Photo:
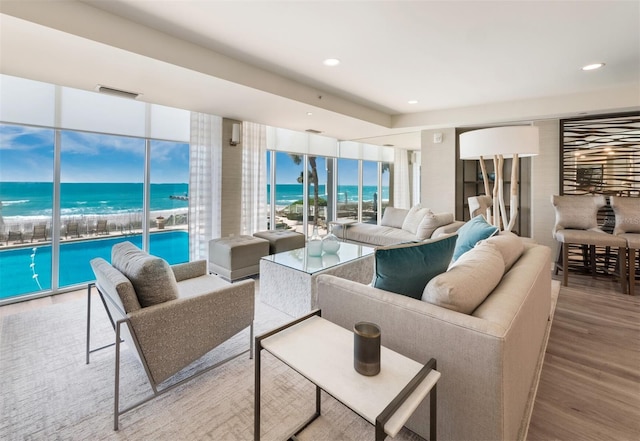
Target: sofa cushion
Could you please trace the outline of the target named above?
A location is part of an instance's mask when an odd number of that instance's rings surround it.
[[[409,210],[404,220],[402,225],[402,229],[416,235],[418,227],[420,223],[426,214],[431,211],[427,208],[422,208],[420,204],[417,204]]]
[[[369,244],[375,246],[381,246],[392,245],[404,242],[414,241],[416,236],[402,229],[371,224],[363,223],[357,223],[347,227],[344,236],[346,240]]]
[[[503,231],[489,238],[484,240],[484,242],[490,243],[496,246],[496,247],[501,254],[505,263],[505,273],[509,271],[512,266],[520,257],[524,251],[524,241],[518,236],[511,232]]]
[[[425,242],[413,242],[378,248],[375,251],[375,265],[373,286],[380,289],[420,299],[427,283],[430,279],[446,270],[451,260],[456,241],[457,235],[453,234],[436,240]]]
[[[139,303],[143,308],[178,298],[179,292],[175,276],[169,264],[163,259],[149,254],[139,249],[129,242],[117,244],[112,248],[112,265],[124,274],[131,282],[135,290]]]
[[[499,283],[504,273],[504,261],[498,247],[494,244],[482,242],[455,261],[447,271],[431,279],[426,286],[422,296],[422,300],[445,308],[467,314],[471,314],[485,299]]]
[[[498,227],[488,224],[482,215],[479,215],[466,222],[463,226],[458,229],[458,240],[456,244],[456,248],[453,255],[453,260],[456,260],[465,253],[470,250],[480,241],[488,238],[494,235],[499,231]]]
[[[453,213],[441,213],[435,214],[430,210],[428,209],[419,225],[417,226],[416,237],[418,240],[422,240],[430,238],[436,229],[444,225],[454,222],[454,217]]]
[[[386,226],[401,229],[403,225],[405,219],[408,213],[408,210],[391,207],[386,207],[383,213],[383,216],[381,220],[381,226]]]

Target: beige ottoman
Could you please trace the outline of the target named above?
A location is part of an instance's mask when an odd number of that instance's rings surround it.
[[[260,258],[269,254],[269,241],[255,237],[242,235],[209,240],[209,271],[218,275],[231,281],[259,273],[260,263]]]
[[[284,230],[269,230],[254,233],[254,237],[262,238],[269,242],[269,254],[275,254],[281,252],[305,247],[306,240],[304,234],[292,231]]]

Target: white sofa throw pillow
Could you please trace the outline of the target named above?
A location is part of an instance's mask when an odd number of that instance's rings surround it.
[[[402,225],[402,229],[411,233],[415,235],[417,233],[418,227],[425,216],[432,211],[427,208],[422,208],[420,204],[417,204],[409,210],[406,216]]]
[[[445,308],[467,314],[471,314],[485,299],[500,282],[504,274],[505,264],[501,253],[493,243],[482,242],[456,260],[445,273],[440,274],[429,281],[423,292],[422,300]]]

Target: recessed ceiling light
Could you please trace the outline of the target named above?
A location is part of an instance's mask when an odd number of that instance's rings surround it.
[[[306,112],[307,116],[311,116],[314,114],[311,112],[307,112],[307,114]]]
[[[408,104],[417,104],[418,102],[418,100],[410,100],[409,99]]]
[[[593,63],[595,64],[590,64],[582,67],[582,70],[586,71],[598,69],[604,66],[606,64],[604,63]]]
[[[337,66],[340,64],[340,60],[339,60],[335,58],[328,58],[323,61],[324,66],[328,66],[332,67]]]

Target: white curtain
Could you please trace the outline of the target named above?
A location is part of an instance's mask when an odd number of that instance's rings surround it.
[[[412,194],[412,204],[415,205],[421,202],[421,152],[415,151],[411,153],[412,161],[412,168],[413,172],[412,175],[413,179],[412,181],[413,185]]]
[[[242,188],[240,234],[251,235],[258,231],[267,230],[266,178],[266,157],[267,135],[266,126],[254,123],[244,122],[243,126],[242,147],[243,151],[242,178]]]
[[[411,208],[411,192],[409,180],[409,163],[408,156],[409,152],[405,149],[395,148],[394,151],[394,207],[397,208],[407,209]]]
[[[190,260],[208,259],[208,240],[221,236],[221,209],[222,141],[222,117],[192,112],[191,117],[190,144],[189,210],[189,232]]]

